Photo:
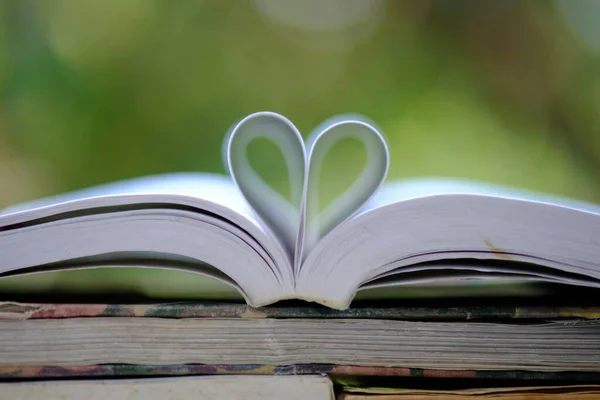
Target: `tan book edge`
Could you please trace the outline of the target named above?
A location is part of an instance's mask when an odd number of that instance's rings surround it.
[[[406,368],[478,370],[577,371],[600,372],[600,321],[556,322],[523,325],[456,322],[437,323],[410,321],[335,319],[300,319],[195,318],[185,319],[151,318],[105,318],[99,317],[38,320],[0,320],[0,366],[41,366],[68,367],[101,364],[171,365],[178,364],[252,364],[271,365],[318,364],[402,367]]]
[[[524,387],[483,388],[460,390],[430,390],[408,389],[378,388],[346,388],[344,393],[339,396],[339,400],[446,400],[475,400],[480,399],[489,400],[568,400],[581,399],[585,400],[600,399],[600,385],[574,385],[568,386]]]
[[[57,381],[0,383],[0,399],[21,400],[106,400],[210,400],[222,399],[233,400],[304,400],[308,399],[321,400],[334,400],[332,382],[327,377],[313,376],[203,376],[199,377],[121,380]]]

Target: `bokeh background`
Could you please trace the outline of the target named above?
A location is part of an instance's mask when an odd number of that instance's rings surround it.
[[[270,109],[288,116],[305,135],[322,120],[337,113],[358,112],[378,122],[391,146],[390,180],[426,176],[462,177],[488,181],[600,202],[600,0],[424,0],[414,1],[356,0],[56,0],[50,1],[0,0],[0,206],[97,184],[142,175],[180,171],[225,172],[221,159],[221,141],[232,123],[251,112]],[[275,180],[282,174],[275,158],[259,157],[252,161]],[[339,153],[333,163],[342,175],[352,158]]]

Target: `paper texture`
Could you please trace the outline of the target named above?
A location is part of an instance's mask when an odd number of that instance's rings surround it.
[[[236,400],[304,400],[308,399],[321,400],[334,400],[332,385],[328,378],[315,376],[236,376],[216,376],[214,377],[197,377],[150,379],[122,380],[64,381],[34,382],[0,383],[0,398],[5,399],[50,400],[189,400],[215,400],[219,399]]]

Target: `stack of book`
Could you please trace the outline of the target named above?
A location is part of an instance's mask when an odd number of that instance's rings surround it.
[[[135,179],[7,208],[0,217],[0,398],[52,399],[105,398],[119,399],[244,398],[379,399],[569,399],[600,398],[600,291],[600,207],[576,201],[465,181],[421,180],[383,184],[388,167],[388,151],[382,135],[364,117],[337,117],[322,124],[305,144],[293,124],[280,115],[264,112],[251,115],[235,125],[225,140],[224,155],[231,178],[212,174],[178,174]],[[363,142],[368,160],[356,181],[327,206],[320,204],[318,176],[329,147],[348,137]],[[278,144],[286,160],[290,178],[290,196],[283,196],[264,182],[247,161],[246,146],[254,138],[267,138]]]
[[[104,390],[117,391],[124,400],[134,392],[176,390],[173,399],[188,398],[191,391],[215,390],[226,398],[237,398],[255,386],[262,387],[262,399],[290,397],[293,392],[306,398],[330,399],[333,385],[347,399],[372,398],[377,395],[382,399],[493,398],[520,399],[529,392],[534,399],[593,398],[600,394],[600,313],[600,307],[434,307],[416,308],[397,306],[382,307],[366,306],[339,311],[303,306],[253,308],[245,305],[201,302],[122,305],[94,304],[46,304],[5,302],[0,305],[0,380],[21,381],[0,384],[0,393],[55,390],[59,393],[73,393],[68,399],[99,386],[93,382],[79,382],[81,378],[101,380]],[[205,378],[156,380],[147,378],[192,376]],[[59,379],[58,383],[50,381],[41,386],[36,380]],[[109,385],[109,379],[118,379],[114,387]],[[229,376],[227,380],[212,379],[224,375]]]

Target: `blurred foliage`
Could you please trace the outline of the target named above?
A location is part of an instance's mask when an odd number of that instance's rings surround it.
[[[184,170],[224,172],[221,157],[221,142],[230,125],[247,114],[261,110],[273,110],[289,117],[305,135],[322,120],[337,113],[358,112],[378,122],[391,145],[392,161],[389,179],[429,175],[475,178],[600,202],[600,13],[597,0],[460,0],[371,1],[357,0],[177,0],[53,0],[0,0],[0,207],[15,202],[133,176]],[[276,159],[258,157],[255,161],[266,174],[282,175]],[[344,174],[348,160],[338,156],[339,174]]]

